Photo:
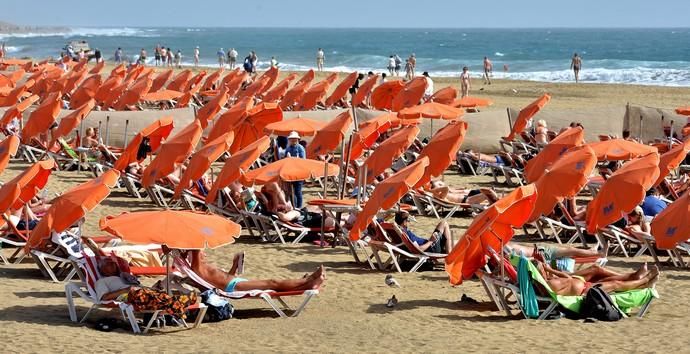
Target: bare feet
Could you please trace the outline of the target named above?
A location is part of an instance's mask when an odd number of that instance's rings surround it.
[[[308,277],[308,284],[309,288],[314,289],[316,289],[320,287],[322,283],[326,280],[325,270],[322,264],[317,270]]]
[[[649,273],[646,261],[631,277],[631,279],[638,280],[643,278]]]

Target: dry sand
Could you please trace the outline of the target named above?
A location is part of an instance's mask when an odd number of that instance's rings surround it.
[[[140,350],[162,352],[306,352],[452,352],[479,351],[499,352],[556,351],[660,351],[683,350],[688,344],[686,326],[690,311],[684,300],[690,276],[685,270],[665,269],[657,287],[662,298],[655,300],[645,318],[609,323],[586,324],[573,320],[536,321],[510,317],[495,310],[478,281],[468,281],[456,288],[450,286],[444,271],[425,271],[415,274],[394,274],[402,285],[399,289],[388,288],[384,283],[385,273],[356,265],[345,247],[321,248],[305,243],[298,245],[264,244],[244,232],[235,244],[209,252],[211,261],[228,267],[235,252],[247,251],[246,276],[250,278],[299,277],[323,263],[329,277],[321,293],[299,318],[279,319],[260,301],[249,300],[235,301],[235,318],[221,323],[207,324],[196,330],[155,332],[145,336],[135,336],[125,327],[110,333],[99,332],[91,328],[94,319],[107,313],[99,312],[85,325],[71,323],[68,317],[63,285],[47,282],[32,263],[0,267],[3,284],[0,288],[0,319],[4,352],[59,352],[70,351],[119,352]],[[688,103],[690,88],[682,88],[586,84],[578,85],[507,81],[496,81],[492,86],[481,86],[480,80],[475,80],[475,94],[495,100],[494,110],[523,106],[542,92],[551,92],[554,98],[547,109],[576,110],[582,108],[600,108],[621,107],[629,102],[669,108]],[[97,223],[101,216],[116,214],[125,210],[147,210],[155,207],[147,200],[138,201],[127,196],[123,190],[116,190],[88,218],[85,233],[98,236]],[[48,186],[51,192],[63,191],[91,177],[85,172],[55,172]],[[453,186],[487,186],[491,179],[463,177],[449,170],[445,180]],[[631,270],[650,258],[624,259],[613,257],[608,264],[616,270]],[[431,218],[419,217],[412,229],[425,236],[437,221]],[[471,221],[469,216],[450,219],[456,240]],[[25,163],[13,162],[0,178],[5,182],[26,167]],[[385,307],[386,300],[395,293],[400,302],[394,310]],[[463,293],[479,301],[478,305],[458,302]],[[436,89],[458,81],[454,79],[435,79]],[[86,311],[88,303],[77,301],[80,315]],[[516,239],[530,241],[519,230]]]
[[[235,244],[209,252],[211,261],[229,267],[234,252],[247,251],[246,276],[250,278],[283,277],[299,277],[323,263],[329,277],[322,292],[299,318],[279,319],[261,301],[245,300],[232,302],[236,308],[235,318],[221,323],[207,324],[196,330],[155,332],[144,336],[134,336],[125,326],[109,334],[92,329],[93,320],[108,313],[100,310],[86,325],[70,323],[62,284],[51,283],[42,277],[34,264],[0,267],[3,285],[0,289],[0,314],[5,352],[62,352],[67,348],[72,351],[115,352],[142,350],[161,352],[306,352],[395,352],[504,351],[515,352],[538,351],[664,351],[683,348],[687,343],[685,327],[690,311],[683,300],[690,275],[684,270],[664,270],[658,289],[662,299],[656,299],[645,318],[609,323],[586,324],[573,320],[540,321],[526,320],[496,311],[478,281],[468,281],[456,288],[450,287],[444,271],[425,271],[415,274],[394,274],[402,285],[399,289],[388,288],[384,283],[385,273],[356,265],[345,247],[321,248],[305,243],[297,245],[264,244],[244,233]],[[128,210],[145,210],[155,208],[150,202],[129,197],[121,190],[117,190],[87,217],[86,231],[87,235],[98,235],[97,222],[101,216]],[[47,188],[52,192],[62,191],[91,177],[85,172],[55,172]],[[462,177],[449,170],[445,180],[452,185],[485,186],[491,181],[485,177]],[[609,263],[615,269],[630,270],[649,258],[624,259],[612,258]],[[413,229],[425,236],[437,221],[431,218],[419,217]],[[456,240],[472,219],[466,216],[450,219]],[[26,167],[25,163],[14,162],[1,177],[6,181]],[[395,293],[400,302],[394,310],[385,307],[386,300]],[[478,306],[457,301],[463,293],[479,301]],[[77,300],[79,314],[84,314],[88,303]],[[525,240],[525,236],[515,236],[519,240]]]

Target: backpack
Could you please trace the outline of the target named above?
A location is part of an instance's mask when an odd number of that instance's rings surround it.
[[[623,318],[622,314],[618,309],[609,295],[602,289],[599,283],[588,290],[581,307],[581,315],[585,318],[593,318],[602,321],[617,321]]]
[[[210,289],[200,294],[202,301],[207,306],[207,310],[203,320],[203,322],[218,322],[230,319],[234,312],[234,308],[227,300],[222,298]]]

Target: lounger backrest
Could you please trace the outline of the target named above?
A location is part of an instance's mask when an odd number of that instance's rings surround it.
[[[68,232],[57,233],[53,232],[52,241],[60,246],[72,257],[78,259],[83,257],[83,253],[84,249],[80,239]]]
[[[401,240],[405,247],[411,252],[417,254],[423,254],[424,252],[419,249],[417,244],[411,241],[408,235],[398,226],[394,224],[389,224],[391,229],[397,238]]]
[[[68,156],[69,156],[74,159],[79,159],[79,156],[66,141],[62,138],[58,138],[58,141],[62,148]]]
[[[179,270],[184,273],[197,284],[202,287],[208,290],[216,288],[194,272],[188,262],[184,259],[180,257],[175,257],[173,261],[174,266]]]
[[[96,281],[101,278],[98,268],[98,257],[94,256],[88,256],[84,255],[84,256],[78,263],[83,272],[85,279],[82,279],[86,285],[90,295],[94,298],[96,298],[96,294],[95,287]]]

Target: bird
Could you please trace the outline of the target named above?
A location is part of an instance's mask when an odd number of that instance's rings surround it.
[[[385,284],[389,286],[390,287],[395,287],[400,288],[400,285],[398,281],[390,274],[388,274],[385,278]]]
[[[388,301],[386,305],[386,307],[391,308],[395,307],[397,305],[398,301],[395,295],[393,295]]]

